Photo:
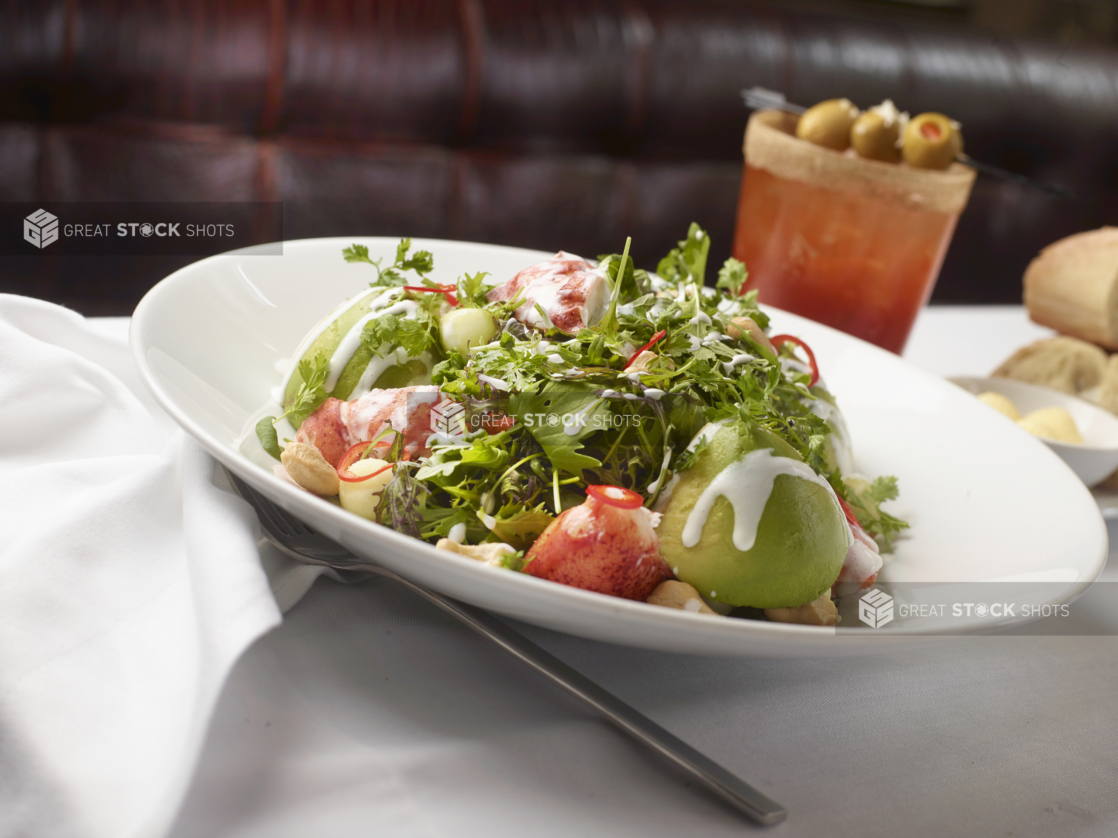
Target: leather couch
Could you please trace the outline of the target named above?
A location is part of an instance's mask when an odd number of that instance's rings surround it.
[[[803,104],[845,95],[864,107],[889,97],[911,112],[942,110],[963,122],[968,151],[978,159],[1070,187],[1079,197],[1064,200],[1006,181],[980,177],[943,269],[935,300],[1017,302],[1023,267],[1047,242],[1118,218],[1118,53],[1000,40],[966,31],[756,3],[701,0],[377,0],[10,0],[0,5],[0,201],[282,201],[285,237],[403,235],[468,239],[595,255],[618,250],[631,234],[638,263],[652,266],[694,219],[711,231],[716,261],[728,256],[740,181],[745,112],[738,91],[753,84],[774,88]],[[0,260],[1,290],[53,299],[89,313],[128,313],[147,288],[190,257],[48,257],[44,252]]]

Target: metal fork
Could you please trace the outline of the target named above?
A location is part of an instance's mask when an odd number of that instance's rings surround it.
[[[300,561],[327,566],[342,571],[372,573],[395,581],[461,621],[599,713],[625,733],[664,757],[757,823],[768,826],[784,821],[787,810],[646,717],[485,611],[446,597],[354,555],[340,545],[319,534],[253,489],[231,472],[227,472],[235,489],[255,510],[265,537],[282,552]]]

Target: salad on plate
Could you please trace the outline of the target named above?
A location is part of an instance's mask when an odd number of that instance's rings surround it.
[[[506,277],[467,273],[450,285],[433,281],[434,255],[401,240],[392,265],[370,259],[367,248],[355,244],[342,253],[355,270],[368,271],[369,287],[337,307],[304,338],[274,396],[283,413],[261,419],[255,431],[280,477],[365,518],[505,572],[521,573],[603,594],[696,612],[815,625],[835,625],[835,599],[870,587],[904,523],[881,508],[898,493],[893,477],[867,478],[853,472],[850,437],[811,348],[793,335],[773,335],[754,292],[742,294],[747,268],[732,257],[718,270],[714,287],[705,286],[709,237],[696,223],[651,274],[634,266],[627,250],[591,261],[563,252]]]

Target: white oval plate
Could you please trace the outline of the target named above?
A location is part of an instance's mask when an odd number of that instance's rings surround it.
[[[833,629],[711,617],[608,597],[477,564],[352,515],[281,480],[239,449],[281,379],[281,369],[303,336],[340,301],[364,289],[374,274],[369,265],[345,263],[340,252],[354,242],[368,245],[371,257],[393,262],[396,238],[334,238],[285,242],[282,256],[246,255],[244,251],[207,258],[171,274],[148,293],[135,312],[129,339],[143,382],[170,415],[224,465],[292,513],[356,553],[448,595],[527,622],[594,639],[673,652],[749,656],[824,656],[889,650],[912,639],[873,632],[838,633]],[[839,400],[853,439],[857,469],[868,475],[897,474],[902,496],[890,509],[913,525],[880,578],[895,582],[966,582],[1013,578],[1059,580],[1054,600],[1066,602],[1078,597],[1101,571],[1107,554],[1106,527],[1089,492],[1060,459],[1039,441],[1005,426],[1004,418],[955,386],[873,346],[821,325],[774,309],[774,329],[801,336],[813,347],[826,381]],[[550,254],[513,248],[434,240],[416,240],[415,246],[434,252],[436,281],[452,282],[463,272],[485,270],[501,280]],[[971,621],[963,631],[986,631],[1000,626],[999,621]],[[913,622],[910,634],[932,634],[925,623]],[[892,629],[905,629],[905,619],[898,616]]]

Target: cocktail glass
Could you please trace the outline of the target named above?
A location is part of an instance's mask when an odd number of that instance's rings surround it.
[[[966,205],[976,173],[957,162],[941,172],[859,158],[852,150],[842,153],[795,138],[796,115],[763,109],[752,114],[745,135],[745,164],[732,254],[745,263],[750,274],[746,289],[758,289],[760,301],[829,325],[900,354],[918,313],[929,298],[962,210]]]

